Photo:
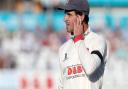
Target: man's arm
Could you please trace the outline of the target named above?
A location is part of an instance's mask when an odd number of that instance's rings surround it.
[[[83,38],[83,36],[81,35],[78,36],[74,39],[78,39],[76,40],[74,40],[74,45],[75,43],[76,50],[78,53],[78,55],[83,66],[87,75],[89,75],[93,74],[94,71],[100,66],[103,61],[104,63],[104,56],[106,45],[106,43],[104,39],[101,39],[96,42],[94,42],[94,45],[96,46],[94,46],[92,51],[90,53],[88,50],[85,45]]]
[[[58,89],[63,89],[63,74],[61,62],[61,55],[62,51],[60,47],[59,52],[59,64],[60,68],[58,69],[60,69],[59,73],[60,71],[59,76],[59,80],[57,81],[59,81],[58,85]]]
[[[105,52],[106,42],[102,37],[97,39],[98,38],[94,38],[98,40],[93,40],[91,41],[95,41],[97,42],[93,42],[93,46],[91,52],[89,52],[85,45],[84,40],[84,29],[87,29],[88,27],[88,25],[86,24],[82,24],[82,16],[78,16],[77,19],[77,21],[74,21],[74,34],[75,36],[73,40],[76,48],[77,53],[78,51],[79,58],[82,64],[87,75],[90,75],[94,73],[96,69],[100,66],[103,61],[104,54]]]

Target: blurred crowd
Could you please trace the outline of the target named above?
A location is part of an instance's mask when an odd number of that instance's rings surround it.
[[[59,28],[60,30],[59,31],[54,28],[52,24],[56,23],[60,23],[61,22],[56,22],[52,23],[52,21],[49,21],[46,28],[42,28],[41,25],[37,25],[34,29],[34,31],[29,29],[29,30],[23,26],[22,25],[19,27],[12,31],[5,25],[0,24],[1,28],[0,29],[0,68],[29,68],[40,66],[42,66],[46,63],[42,64],[41,63],[43,62],[40,62],[41,60],[50,59],[49,56],[50,57],[54,60],[58,59],[50,56],[52,54],[57,57],[58,54],[57,53],[60,46],[63,43],[70,38],[66,32],[65,28]],[[116,22],[114,27],[112,29],[112,27],[108,25],[103,23],[102,19],[98,19],[101,20],[97,23],[91,24],[91,27],[93,31],[103,34],[107,39],[109,43],[111,52],[110,53],[110,57],[112,57],[113,56],[119,58],[117,59],[122,59],[127,60],[127,54],[128,50],[127,43],[128,45],[128,40],[127,31],[128,33],[127,27],[123,28],[118,24],[120,22]],[[48,7],[46,2],[48,2],[47,0],[45,1],[46,0],[42,1],[46,4],[41,3],[43,2],[38,0],[11,0],[16,3],[13,4],[15,5],[7,5],[10,6],[10,11],[14,12],[18,14],[18,16],[22,15],[24,13],[47,13],[48,15],[55,12],[54,9],[58,4],[64,2],[63,0],[62,1],[58,0],[53,0],[56,2],[52,5],[49,5],[52,7]],[[3,4],[6,2],[2,1],[0,9],[7,11],[9,9],[7,8],[3,7],[2,2]],[[47,20],[54,20],[55,18],[51,16],[52,17]],[[47,53],[47,57],[45,59],[44,55],[45,57]],[[19,18],[19,22],[22,24],[22,20],[21,23]],[[10,2],[9,0],[7,1]],[[8,4],[10,3],[5,3]],[[53,53],[48,53],[51,52]]]
[[[14,31],[9,31],[6,29],[1,29],[0,32],[0,68],[25,68],[41,67],[48,63],[46,63],[42,62],[46,59],[47,60],[52,60],[56,61],[58,56],[58,50],[62,43],[69,39],[68,33],[67,33],[65,29],[64,29],[60,31],[56,32],[50,26],[46,29],[48,30],[43,30],[38,27],[33,31],[26,30],[21,28],[20,30]],[[100,29],[91,29],[93,30],[100,34],[100,33],[104,35],[107,39],[109,44],[110,50],[110,58],[114,57],[115,58],[116,56],[116,60],[122,60],[127,61],[128,57],[127,55],[128,49],[128,45],[127,47],[128,41],[128,39],[126,34],[127,32],[127,28],[124,33],[123,31],[125,30],[118,27],[115,31],[112,30],[108,28]],[[56,65],[56,62],[55,63]],[[41,64],[42,63],[44,64]]]
[[[31,70],[29,69],[46,70],[53,70],[57,71],[59,67],[57,66],[59,65],[58,58],[59,60],[58,54],[58,50],[61,45],[67,40],[70,38],[68,33],[67,33],[65,28],[60,29],[59,31],[54,29],[52,26],[52,22],[50,24],[50,20],[45,29],[38,25],[34,28],[34,32],[33,30],[29,30],[22,26],[13,31],[10,31],[8,27],[2,26],[0,23],[0,70],[6,69]],[[123,80],[123,82],[124,86],[127,86],[127,83],[124,83],[124,82],[128,81],[128,77],[124,76],[128,73],[127,69],[128,65],[128,37],[127,32],[128,34],[128,21],[126,21],[127,23],[127,27],[123,28],[117,22],[113,29],[111,26],[102,23],[102,19],[100,23],[95,23],[98,25],[91,25],[92,30],[100,34],[104,35],[108,42],[110,50],[110,54],[106,70],[105,80],[110,82],[107,82],[105,88],[108,85],[113,85],[113,87],[117,84],[121,84]],[[37,2],[40,0],[11,0],[16,3],[13,3],[15,4],[8,7],[6,9],[4,5],[4,0],[1,0],[0,9],[3,10],[8,10],[13,12],[13,11],[20,15],[27,12],[38,13],[45,13],[45,12],[49,13],[49,14],[54,12],[54,9],[58,4],[60,0],[54,0],[52,1],[57,2],[51,7],[47,7],[49,1],[45,0],[43,1],[47,4],[43,5],[41,2]],[[112,88],[115,89],[122,89],[120,88]],[[64,2],[64,0],[61,1]],[[60,22],[55,22],[58,23]]]

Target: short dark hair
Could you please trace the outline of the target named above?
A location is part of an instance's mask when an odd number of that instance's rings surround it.
[[[75,10],[76,15],[80,15],[80,16],[84,14],[84,18],[83,22],[87,24],[88,24],[89,20],[89,16],[85,14],[83,13],[85,12]]]

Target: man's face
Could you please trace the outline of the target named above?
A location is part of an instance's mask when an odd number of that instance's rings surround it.
[[[67,32],[71,33],[72,31],[73,33],[74,25],[74,21],[77,21],[77,16],[74,11],[65,11],[64,21],[66,25]]]

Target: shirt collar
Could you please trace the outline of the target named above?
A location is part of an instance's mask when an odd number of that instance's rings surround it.
[[[84,34],[85,36],[89,34],[90,32],[90,27],[88,27],[88,28],[85,32]]]

